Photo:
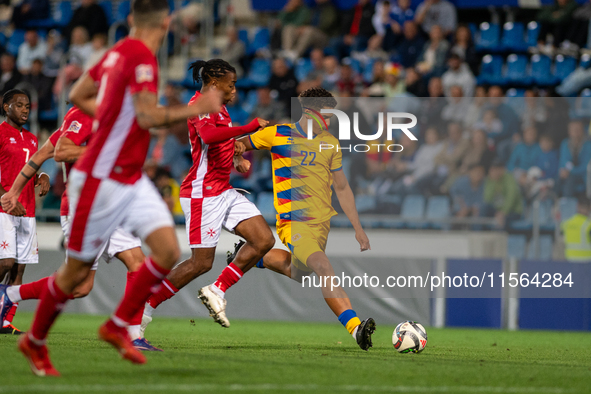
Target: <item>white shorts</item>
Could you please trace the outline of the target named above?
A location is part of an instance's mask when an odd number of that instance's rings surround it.
[[[209,248],[217,246],[222,228],[232,233],[239,223],[250,218],[261,215],[257,207],[243,195],[233,189],[229,189],[219,195],[214,197],[197,198],[180,198],[181,207],[185,215],[187,236],[190,248]]]
[[[109,263],[118,253],[138,247],[141,247],[141,240],[121,228],[117,228],[112,234],[107,244],[105,245],[92,265],[91,270],[97,270],[99,262]],[[70,221],[68,216],[61,216],[60,221],[67,245],[69,240]]]
[[[38,246],[36,228],[36,221],[34,217],[19,217],[0,212],[0,259],[16,259],[17,264],[36,264],[39,262],[38,255]]]
[[[117,228],[143,239],[160,228],[174,226],[173,219],[167,206],[153,184],[145,174],[135,184],[125,184],[109,179],[99,179],[88,177],[86,173],[72,169],[68,183],[69,209],[71,214],[72,222],[68,248],[69,255],[82,261],[94,261],[103,249]]]

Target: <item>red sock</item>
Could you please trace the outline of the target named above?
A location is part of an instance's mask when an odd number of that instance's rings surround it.
[[[21,285],[19,290],[22,300],[39,299],[43,290],[47,287],[47,283],[50,277],[46,277],[37,281]]]
[[[55,283],[55,277],[50,277],[45,288],[42,292],[35,316],[30,331],[29,338],[39,345],[44,341],[52,325],[61,312],[69,298]]]
[[[173,297],[179,290],[166,278],[165,278],[162,283],[160,290],[149,298],[148,303],[152,308],[156,308],[163,302]]]
[[[135,274],[135,278],[132,281],[116,311],[111,319],[113,323],[120,327],[130,323],[138,311],[143,309],[145,303],[152,294],[158,291],[163,280],[170,271],[155,264],[150,257],[147,257],[145,262]]]
[[[4,320],[3,325],[3,326],[7,326],[11,324],[12,324],[12,322],[18,306],[18,303],[14,303],[7,314]]]
[[[131,290],[132,284],[134,280],[137,275],[137,271],[135,272],[128,272],[127,275],[127,281],[125,291],[125,296],[129,296],[128,293]],[[143,313],[143,306],[133,317],[129,323],[131,325],[140,325]]]
[[[237,267],[234,263],[230,263],[221,273],[218,278],[214,284],[218,288],[224,293],[232,286],[237,282],[238,282],[243,275],[244,274],[241,269]]]

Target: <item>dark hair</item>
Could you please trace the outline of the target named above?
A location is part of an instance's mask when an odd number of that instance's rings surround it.
[[[201,60],[195,61],[190,65],[189,70],[193,69],[193,79],[196,84],[202,81],[204,85],[209,84],[212,80],[221,78],[230,73],[236,74],[236,69],[223,59],[212,59],[207,61]]]
[[[551,134],[549,133],[544,133],[540,135],[539,139],[541,140],[542,138],[550,140],[554,146],[554,140]]]
[[[314,87],[306,90],[300,93],[298,97],[301,104],[304,107],[313,108],[311,109],[319,110],[323,108],[333,108],[337,106],[337,101],[331,93],[325,89],[320,87]]]
[[[577,202],[579,206],[587,207],[587,209],[590,205],[590,201],[589,198],[582,194],[579,194],[577,197]]]
[[[137,22],[138,16],[140,20],[145,18],[153,14],[161,12],[169,12],[169,5],[167,0],[133,0],[131,6],[131,12]]]
[[[18,89],[12,89],[6,92],[5,92],[2,98],[2,104],[0,112],[1,115],[6,116],[6,114],[4,110],[4,104],[6,103],[10,103],[15,95],[25,95],[28,99],[28,94],[22,90]]]

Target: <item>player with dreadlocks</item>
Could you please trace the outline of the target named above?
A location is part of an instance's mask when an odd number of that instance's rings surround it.
[[[209,310],[212,317],[224,327],[230,326],[225,314],[226,301],[224,297],[226,290],[234,284],[273,247],[275,240],[269,227],[256,206],[240,193],[231,187],[229,179],[235,153],[242,154],[244,146],[236,143],[234,138],[255,131],[266,126],[268,121],[257,118],[244,126],[233,127],[225,105],[233,100],[236,93],[236,70],[224,60],[214,59],[207,61],[197,61],[191,65],[194,80],[202,83],[201,91],[196,92],[189,105],[210,89],[222,90],[224,105],[219,113],[212,113],[188,119],[193,164],[181,187],[180,198],[186,221],[186,231],[192,255],[169,273],[160,291],[152,295],[146,304],[142,324],[143,331],[152,319],[152,311],[164,301],[172,297],[194,279],[210,270],[214,260],[215,252],[222,228],[240,235],[247,241],[232,263],[224,269],[218,281],[199,290],[199,297]]]

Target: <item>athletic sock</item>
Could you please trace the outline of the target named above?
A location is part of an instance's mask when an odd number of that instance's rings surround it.
[[[357,316],[355,311],[351,309],[347,309],[338,316],[338,319],[341,323],[354,338],[358,327],[361,323],[360,319]]]
[[[143,314],[146,315],[150,317],[152,317],[152,316],[154,309],[149,303],[149,301],[145,304]]]
[[[20,288],[24,285],[17,285],[13,286],[10,286],[6,288],[6,293],[11,302],[15,303],[19,302],[24,299],[21,297]],[[40,290],[39,292],[38,296],[39,294],[40,296]]]
[[[138,309],[137,313],[133,316],[129,323],[131,328],[131,326],[140,326],[144,309],[143,307],[139,309]],[[127,281],[125,291],[125,295],[128,296],[127,292],[128,293],[131,289],[131,286],[137,275],[137,271],[135,272],[128,272],[127,275]],[[136,338],[132,338],[132,340],[134,339]]]
[[[5,327],[12,324],[12,322],[18,306],[18,303],[14,303],[7,314],[3,322],[3,327]]]
[[[43,291],[47,286],[47,282],[50,277],[45,277],[37,281],[28,283],[23,285],[11,286],[6,289],[7,294],[9,298],[13,303],[23,301],[21,300],[40,299],[41,295]],[[73,295],[69,295],[69,299],[73,299]]]
[[[179,290],[166,278],[162,282],[162,286],[158,292],[151,295],[147,302],[150,307],[153,308],[151,312],[155,309],[163,302],[171,298],[176,295]],[[151,313],[149,315],[151,316]]]
[[[145,303],[152,294],[158,291],[163,280],[170,271],[170,270],[159,266],[153,262],[151,258],[147,257],[145,262],[137,272],[134,280],[132,280],[127,292],[127,288],[122,300],[117,309],[111,318],[111,322],[120,327],[127,327],[138,311],[143,309]]]
[[[217,279],[212,286],[212,290],[218,294],[215,290],[216,287],[222,294],[221,297],[223,298],[226,291],[232,286],[239,281],[244,274],[241,269],[237,267],[234,263],[230,263],[221,273]]]
[[[128,331],[129,336],[132,342],[133,341],[137,339],[140,339],[141,335],[141,325],[129,325],[127,329]]]
[[[34,343],[39,346],[43,345],[50,329],[54,322],[61,312],[69,298],[55,283],[55,277],[50,277],[45,288],[42,292],[35,316],[29,334],[29,339]]]
[[[259,261],[258,263],[257,261],[256,267],[259,268],[263,269],[265,268],[264,266],[263,259],[262,257]]]

